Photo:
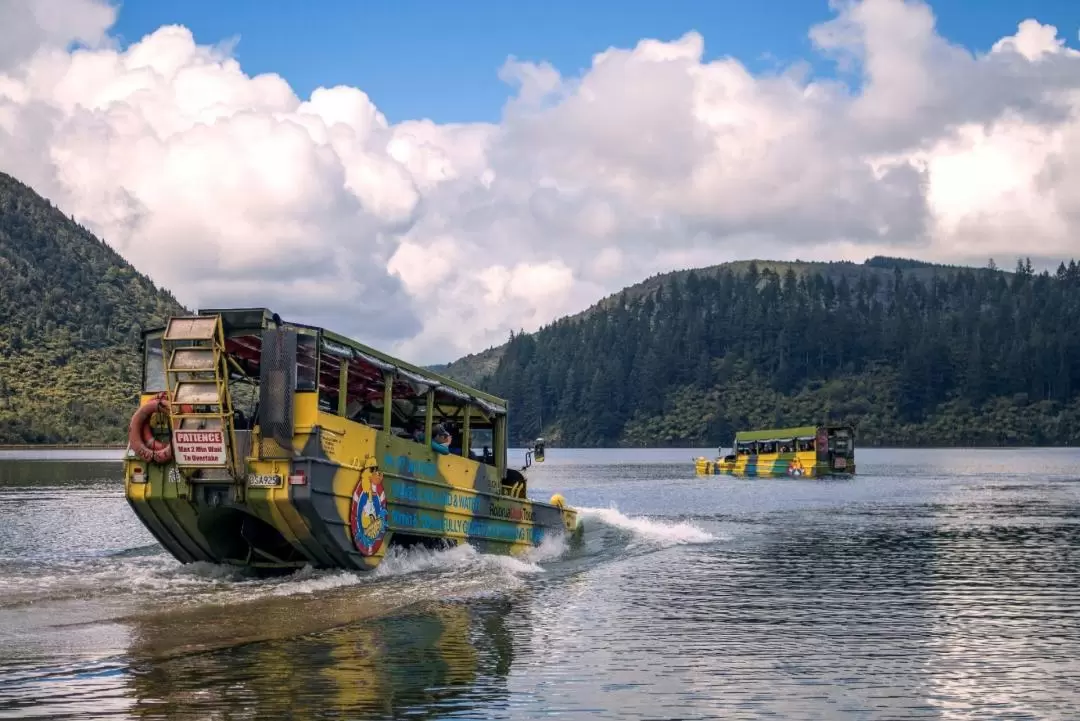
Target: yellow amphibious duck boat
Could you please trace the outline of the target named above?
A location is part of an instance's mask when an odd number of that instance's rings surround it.
[[[732,453],[712,460],[702,457],[695,459],[696,475],[727,475],[749,477],[813,477],[855,474],[855,434],[853,426],[813,426],[740,432],[736,434]]]
[[[518,554],[557,534],[579,541],[582,531],[577,512],[558,493],[547,503],[527,498],[524,474],[507,466],[507,402],[394,358],[322,328],[285,322],[267,309],[223,309],[170,318],[166,326],[143,334],[143,380],[140,404],[131,421],[125,463],[125,494],[133,510],[158,541],[181,562],[203,561],[282,571],[307,566],[369,570],[375,568],[391,546],[471,544],[482,552]],[[530,465],[534,453],[526,452],[525,467]]]

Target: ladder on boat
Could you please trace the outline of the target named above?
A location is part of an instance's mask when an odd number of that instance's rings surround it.
[[[171,317],[162,339],[163,352],[169,400],[169,411],[175,462],[179,468],[226,469],[236,478],[245,459],[235,457],[236,442],[230,394],[228,390],[228,360],[225,349],[224,334],[220,315]]]

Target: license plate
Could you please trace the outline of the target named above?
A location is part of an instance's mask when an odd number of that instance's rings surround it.
[[[281,485],[282,479],[281,475],[271,474],[254,474],[248,476],[248,487],[277,487]]]
[[[835,459],[835,468],[846,468],[847,462],[845,458],[840,457]]]

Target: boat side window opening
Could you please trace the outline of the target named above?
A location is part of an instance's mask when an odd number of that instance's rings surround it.
[[[320,412],[342,415],[339,411],[339,401],[341,397],[341,368],[342,362],[340,358],[324,351],[320,354],[318,368],[318,407]]]
[[[310,392],[317,390],[316,377],[316,368],[318,356],[318,340],[316,335],[300,333],[297,337],[297,349],[296,382],[295,390],[299,392]]]
[[[234,429],[239,430],[251,430],[255,426],[260,390],[259,386],[260,382],[257,364],[252,368],[251,362],[246,358],[232,351],[230,355],[229,365],[230,369],[228,387],[233,413]],[[244,338],[248,343],[257,342],[250,338]]]
[[[228,371],[228,387],[233,413],[234,428],[238,431],[249,431],[258,423],[258,413],[260,394],[260,356],[261,340],[258,335],[237,335],[226,336],[225,342]]]
[[[437,425],[450,434],[450,439],[448,446],[450,454],[471,458],[466,445],[465,432],[465,420],[468,414],[472,412],[472,407],[467,400],[440,388],[435,390],[433,397],[433,430]],[[470,422],[469,426],[470,436],[473,430],[471,422],[473,418],[469,418]]]
[[[392,380],[391,393],[391,432],[398,437],[404,438],[416,443],[426,444],[426,420],[427,386],[396,375]]]
[[[850,440],[846,431],[842,430],[830,434],[830,450],[836,453],[845,455],[849,453],[851,448]]]
[[[447,420],[441,424],[443,428],[449,435],[449,439],[446,444],[451,455],[463,455],[463,449],[462,428],[452,420]]]
[[[813,437],[806,437],[797,439],[797,448],[799,452],[811,452],[815,449]]]
[[[760,454],[773,454],[777,452],[776,447],[777,445],[775,441],[767,441],[760,443]]]
[[[162,332],[146,335],[145,344],[143,370],[143,391],[148,392],[157,392],[166,390],[166,381],[162,343]]]
[[[470,443],[470,455],[474,458],[482,462],[490,465],[494,465],[494,455],[493,451],[494,439],[493,432],[491,427],[471,428],[469,443]]]
[[[754,443],[739,442],[737,445],[737,451],[736,451],[738,455],[751,455],[754,451]]]
[[[391,382],[392,394],[390,420],[390,430],[399,435],[411,435],[404,431],[408,419],[399,411],[402,404],[408,405],[407,400],[415,398],[416,394],[407,384],[395,381],[394,377],[361,358],[342,356],[351,353],[345,348],[338,350],[334,345],[321,349],[319,370],[319,411],[335,415],[382,431],[387,422],[385,410],[387,381]],[[396,408],[399,412],[396,420],[393,412]],[[400,421],[401,427],[397,426],[395,420]]]

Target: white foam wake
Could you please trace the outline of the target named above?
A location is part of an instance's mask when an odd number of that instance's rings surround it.
[[[539,545],[516,556],[482,553],[466,543],[448,549],[427,549],[419,546],[406,550],[392,546],[382,561],[372,572],[314,570],[306,567],[289,576],[270,592],[274,595],[285,596],[312,593],[371,582],[379,579],[404,578],[427,572],[453,575],[460,578],[463,574],[479,578],[498,578],[512,586],[522,577],[544,573],[545,569],[539,564],[559,558],[569,548],[564,537],[548,537]]]
[[[548,536],[538,546],[530,548],[518,555],[492,554],[481,553],[473,546],[466,544],[443,550],[430,550],[422,548],[415,548],[405,551],[398,548],[391,548],[374,572],[376,576],[400,576],[428,570],[500,570],[516,575],[527,575],[543,573],[545,569],[539,564],[557,559],[569,549],[564,536]]]
[[[607,525],[629,532],[638,540],[666,547],[679,545],[702,544],[722,540],[716,536],[688,522],[674,522],[650,519],[645,517],[629,517],[613,506],[609,508],[578,508],[579,514],[586,518],[595,518]]]
[[[460,572],[468,570],[483,571],[503,571],[513,574],[528,574],[539,573],[544,570],[534,562],[524,557],[480,553],[475,547],[467,544],[462,544],[448,549],[432,550],[417,547],[406,551],[398,548],[391,548],[374,572],[375,577],[396,577],[426,571],[447,571]]]
[[[544,538],[538,546],[531,548],[524,553],[522,557],[532,563],[537,564],[555,560],[563,556],[569,549],[569,544],[565,535],[551,535]]]

